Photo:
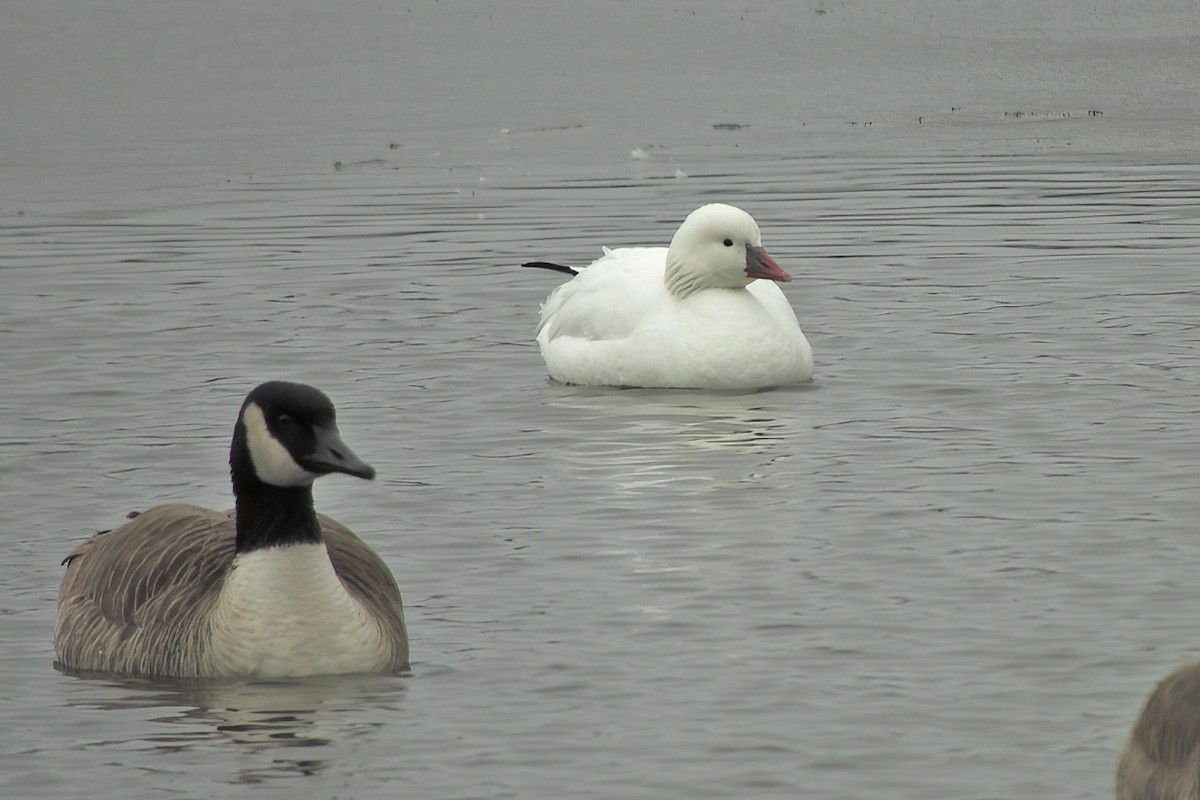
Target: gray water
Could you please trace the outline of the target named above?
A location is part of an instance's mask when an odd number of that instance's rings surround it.
[[[1110,796],[1115,757],[1155,679],[1197,651],[1200,223],[1200,7],[1195,2],[803,3],[474,4],[158,3],[52,4],[24,0],[0,10],[0,448],[0,541],[0,796],[18,798],[306,797],[321,798],[1089,798]],[[333,396],[346,440],[380,472],[374,484],[331,478],[318,485],[317,506],[354,527],[389,562],[404,591],[413,649],[413,674],[203,687],[72,678],[54,671],[51,636],[61,557],[93,531],[118,525],[126,512],[173,500],[228,507],[227,440],[244,392],[268,377],[310,381]],[[664,245],[688,210],[720,198],[756,215],[769,251],[795,278],[785,287],[817,355],[813,385],[751,394],[568,388],[548,381],[532,337],[539,303],[561,276],[517,267],[535,257],[587,264],[603,245]]]

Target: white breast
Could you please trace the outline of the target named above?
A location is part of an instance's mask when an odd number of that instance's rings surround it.
[[[328,557],[324,543],[261,549],[237,556],[214,611],[211,641],[207,657],[212,675],[270,678],[377,671],[386,667],[389,658],[380,627],[361,604],[346,592]]]

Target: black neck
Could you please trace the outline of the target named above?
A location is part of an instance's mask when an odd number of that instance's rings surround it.
[[[260,480],[255,473],[247,444],[244,425],[240,421],[235,428],[230,457],[232,486],[236,501],[236,552],[243,553],[258,549],[305,543],[320,543],[323,539],[320,524],[316,515],[311,486],[281,487],[268,484]]]
[[[320,543],[322,539],[321,527],[316,515],[311,487],[275,487],[253,479],[236,488],[236,552],[242,553],[258,549],[304,543]]]

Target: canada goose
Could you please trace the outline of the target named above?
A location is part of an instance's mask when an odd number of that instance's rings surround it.
[[[1200,800],[1200,664],[1190,663],[1170,674],[1158,684],[1147,701],[1133,728],[1118,765],[1116,785],[1116,800]]]
[[[154,507],[116,529],[90,538],[64,560],[67,570],[60,588],[55,644],[59,665],[67,671],[178,678],[271,678],[358,672],[388,672],[408,668],[408,644],[399,589],[388,567],[371,548],[347,528],[314,510],[312,484],[319,477],[336,471],[371,480],[375,470],[352,453],[339,436],[333,403],[315,387],[275,380],[256,387],[244,401],[233,433],[230,461],[235,508],[227,513],[179,503]]]
[[[733,206],[716,203],[696,208],[681,224],[667,248],[633,247],[610,250],[583,270],[539,260],[523,265],[563,271],[576,276],[555,289],[542,305],[537,341],[551,378],[567,384],[704,389],[757,389],[807,382],[812,376],[812,350],[779,283],[791,278],[763,249],[759,226],[747,212]]]

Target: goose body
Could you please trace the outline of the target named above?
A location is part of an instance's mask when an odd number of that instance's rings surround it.
[[[526,264],[579,273],[553,291],[543,305],[536,338],[551,378],[569,384],[704,389],[758,389],[806,382],[812,375],[812,351],[778,282],[791,279],[763,249],[758,225],[748,213],[727,204],[710,204],[697,209],[685,219],[667,248],[640,247],[605,250],[603,256],[581,271],[541,261]]]
[[[55,643],[59,664],[69,671],[159,677],[200,678],[274,678],[337,673],[396,671],[408,666],[408,645],[399,588],[384,561],[348,528],[313,509],[311,484],[321,475],[339,471],[369,480],[375,472],[351,452],[338,436],[332,403],[317,390],[298,384],[271,382],[256,388],[245,400],[235,430],[230,460],[237,506],[226,512],[179,504],[157,506],[113,531],[92,537],[66,558],[67,570],[60,589]]]
[[[1159,683],[1150,696],[1133,727],[1128,741],[1119,761],[1116,784],[1116,800],[1200,800],[1200,664],[1193,663],[1184,666],[1169,675]]]

